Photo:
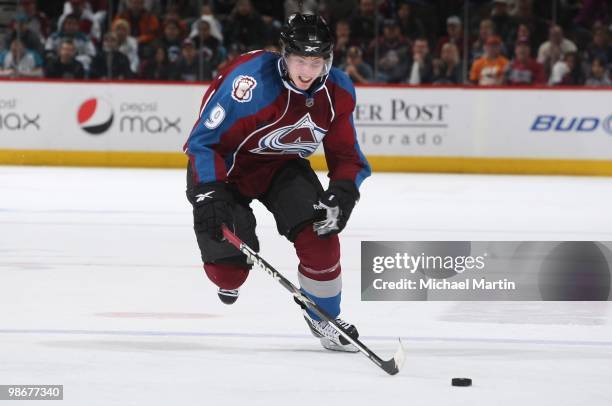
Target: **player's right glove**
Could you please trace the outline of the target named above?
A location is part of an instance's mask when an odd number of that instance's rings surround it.
[[[314,207],[319,219],[313,224],[313,228],[319,237],[327,237],[341,232],[345,227],[353,209],[360,196],[359,192],[353,181],[345,180],[336,180],[330,182],[328,189],[324,192],[319,201]]]
[[[232,208],[234,201],[232,194],[228,189],[226,184],[222,182],[211,182],[196,186],[189,197],[189,199],[193,206],[194,222],[194,227],[197,232],[205,232],[209,234],[211,238],[217,241],[222,241],[223,237],[221,226],[223,224],[231,225],[233,223]]]

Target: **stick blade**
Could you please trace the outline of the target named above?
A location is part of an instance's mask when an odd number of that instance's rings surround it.
[[[394,375],[398,373],[402,367],[405,361],[405,352],[400,338],[399,340],[399,345],[392,359],[383,362],[382,369],[390,375]]]

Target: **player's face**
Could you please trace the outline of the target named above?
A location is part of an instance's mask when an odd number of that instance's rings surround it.
[[[289,55],[287,58],[287,65],[289,76],[292,81],[299,90],[307,90],[318,77],[322,74],[325,67],[325,60],[321,57],[310,57],[295,55]]]

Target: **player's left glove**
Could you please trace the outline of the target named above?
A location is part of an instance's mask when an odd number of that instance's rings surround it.
[[[223,239],[223,234],[221,228],[222,224],[233,225],[233,214],[232,207],[234,204],[234,199],[226,184],[222,182],[211,182],[198,185],[192,190],[187,192],[189,199],[193,206],[194,222],[194,229],[198,232],[203,232],[208,234],[214,241],[221,242]]]
[[[327,237],[341,232],[345,227],[353,209],[360,196],[359,192],[353,181],[345,180],[336,180],[330,182],[329,188],[324,192],[319,201],[314,207],[317,214],[318,221],[313,224],[313,228],[319,237]]]

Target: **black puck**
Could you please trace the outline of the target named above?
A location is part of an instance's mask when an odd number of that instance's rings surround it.
[[[472,384],[472,380],[469,378],[452,378],[452,386],[457,386],[464,387],[471,386]]]

